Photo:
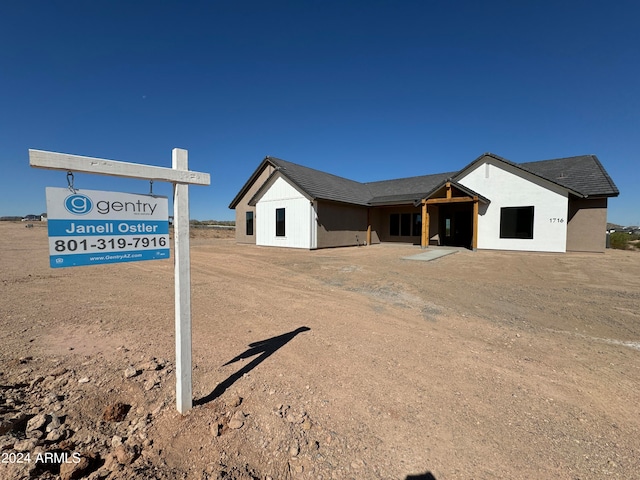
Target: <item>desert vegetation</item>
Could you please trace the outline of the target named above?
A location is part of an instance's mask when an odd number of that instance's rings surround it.
[[[629,232],[615,232],[610,234],[610,247],[616,249],[627,250],[640,249],[640,235],[628,233]]]

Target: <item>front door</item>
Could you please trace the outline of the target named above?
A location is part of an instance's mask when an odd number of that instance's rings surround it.
[[[471,248],[473,231],[473,213],[470,206],[466,205],[446,206],[441,208],[440,228],[439,228],[442,245],[463,247],[467,248]]]

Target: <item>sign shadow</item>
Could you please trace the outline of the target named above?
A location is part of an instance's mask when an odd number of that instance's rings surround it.
[[[224,364],[226,366],[241,360],[257,355],[253,360],[227,378],[216,386],[214,390],[206,396],[194,401],[194,405],[202,405],[210,402],[221,396],[224,392],[246,373],[248,373],[299,334],[311,330],[309,327],[304,326],[284,334],[249,344],[249,348]]]
[[[436,477],[430,472],[428,471],[423,474],[409,475],[405,476],[405,480],[436,480]]]

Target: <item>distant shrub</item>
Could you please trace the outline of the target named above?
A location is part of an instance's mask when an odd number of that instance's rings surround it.
[[[611,248],[617,249],[621,249],[625,250],[634,248],[640,248],[640,243],[629,243],[640,239],[640,235],[633,234],[633,235],[626,232],[615,232],[610,234],[610,244]]]

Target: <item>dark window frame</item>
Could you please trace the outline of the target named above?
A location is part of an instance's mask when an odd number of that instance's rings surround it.
[[[252,211],[248,211],[246,212],[245,221],[246,235],[249,236],[253,236],[254,234],[254,212]]]
[[[390,228],[389,232],[390,236],[400,236],[400,214],[398,213],[391,213],[389,217],[390,219]]]
[[[534,239],[534,230],[535,206],[519,206],[517,207],[502,207],[500,211],[500,238],[505,239]]]
[[[412,216],[412,222],[413,236],[421,236],[422,234],[422,214],[420,213],[413,213]]]
[[[285,208],[276,208],[275,212],[276,228],[275,233],[276,237],[286,237],[286,212]]]

